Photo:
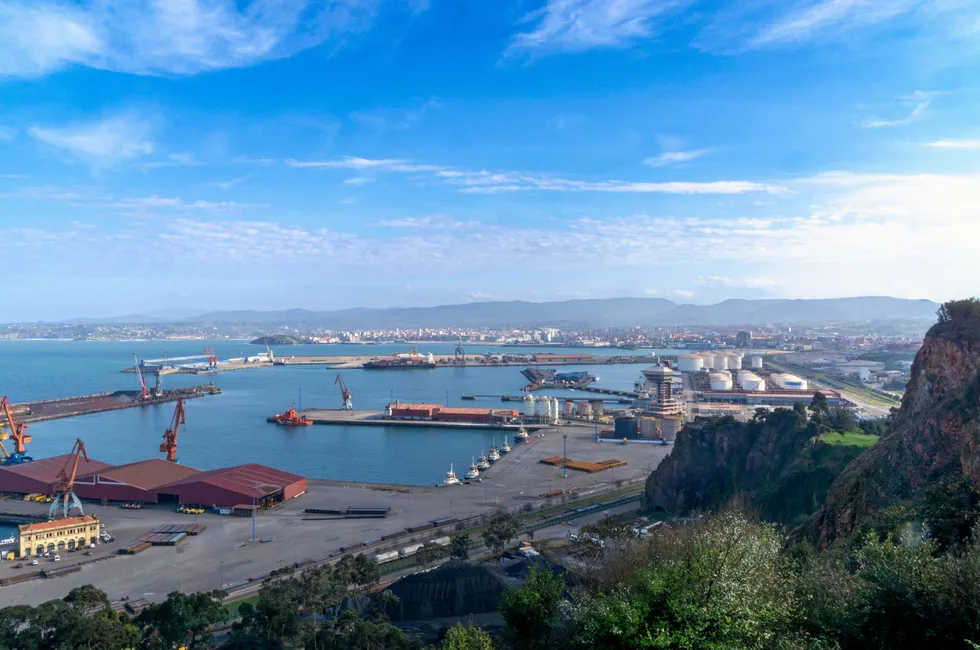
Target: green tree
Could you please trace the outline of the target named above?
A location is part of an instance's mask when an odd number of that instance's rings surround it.
[[[427,567],[440,556],[440,548],[433,544],[425,544],[415,554],[417,564],[423,567]]]
[[[266,580],[261,589],[256,603],[243,603],[238,610],[241,620],[233,625],[233,634],[236,639],[282,640],[288,641],[297,637],[301,631],[299,615],[300,604],[304,603],[304,595],[298,581],[291,579],[275,578]]]
[[[493,640],[485,631],[471,623],[465,625],[458,623],[448,630],[444,638],[437,646],[438,650],[493,650]]]
[[[471,538],[468,534],[462,533],[453,537],[451,541],[451,558],[458,560],[465,561],[469,559],[469,550],[471,542]]]
[[[509,514],[502,510],[497,512],[492,519],[487,529],[482,534],[483,539],[488,548],[499,554],[507,544],[509,542],[517,536],[518,524],[516,520]]]
[[[547,648],[552,635],[552,631],[565,587],[564,577],[533,566],[523,583],[518,589],[510,589],[504,592],[500,608],[500,612],[504,620],[504,636],[509,646],[517,650],[535,650]]]
[[[307,638],[305,644],[305,648],[323,648],[331,650],[420,650],[422,646],[418,640],[407,637],[403,632],[383,618],[372,619],[363,619],[354,610],[347,610],[334,619],[324,624]]]
[[[203,645],[213,645],[213,640],[210,630],[213,625],[225,619],[226,615],[222,602],[227,595],[225,591],[215,590],[207,592],[200,592],[188,595],[178,592],[171,592],[163,603],[152,605],[141,613],[136,620],[144,629],[144,634],[156,634],[167,643],[173,646],[199,647]]]
[[[843,404],[833,407],[829,414],[829,426],[835,430],[844,432],[852,430],[858,426],[858,420],[854,413],[853,409]]]
[[[808,409],[814,414],[820,413],[825,415],[829,413],[829,405],[825,396],[820,392],[815,392]]]

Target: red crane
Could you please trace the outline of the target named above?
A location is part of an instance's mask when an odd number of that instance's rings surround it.
[[[211,347],[205,348],[205,354],[208,358],[208,370],[215,370],[218,368],[218,364],[219,360],[217,355],[216,355]]]
[[[351,398],[352,396],[351,392],[340,374],[337,374],[335,382],[340,387],[342,399],[341,406],[341,410],[353,410]]]
[[[136,353],[134,353],[134,365],[141,387],[141,391],[140,400],[146,400],[150,397],[145,378],[141,370]]]
[[[14,454],[10,456],[2,446],[0,442],[0,448],[3,451],[5,464],[13,464],[27,462],[34,459],[26,455],[26,445],[32,441],[32,437],[26,433],[27,425],[17,420],[12,411],[10,402],[5,395],[0,401],[0,407],[6,419],[11,432],[1,439],[12,439],[14,442]]]
[[[62,518],[67,518],[72,507],[77,507],[80,515],[84,515],[82,504],[73,491],[74,484],[81,456],[88,462],[87,450],[83,441],[79,438],[75,443],[64,466],[56,477],[55,488],[56,496],[49,509],[49,517],[54,518],[60,504],[62,512]]]
[[[163,441],[160,445],[160,452],[167,454],[167,460],[171,462],[177,462],[177,446],[179,429],[180,425],[185,424],[185,411],[182,399],[178,399],[172,421],[170,426],[163,435]]]

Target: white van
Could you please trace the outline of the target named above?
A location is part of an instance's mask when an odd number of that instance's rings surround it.
[[[54,562],[58,562],[61,560],[60,555],[56,554],[55,556],[54,554],[53,560]]]

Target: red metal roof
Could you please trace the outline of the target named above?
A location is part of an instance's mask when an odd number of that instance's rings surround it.
[[[200,474],[200,470],[165,460],[161,458],[153,458],[129,464],[108,467],[76,478],[76,483],[87,484],[94,484],[96,475],[100,484],[113,483],[120,483],[148,490]]]
[[[32,534],[58,528],[67,527],[74,525],[88,524],[96,522],[95,518],[89,515],[76,517],[60,520],[56,520],[32,524],[28,524],[19,526],[20,535],[28,534]]]
[[[202,483],[239,493],[246,496],[259,498],[282,489],[289,485],[304,480],[304,477],[261,465],[257,464],[248,464],[238,466],[202,472],[184,479],[178,480],[159,487],[156,491],[165,493],[171,488]]]
[[[58,456],[40,459],[17,465],[9,465],[0,467],[0,473],[6,472],[16,475],[47,483],[54,483],[59,473],[65,466],[71,457],[70,453]],[[96,460],[85,461],[84,457],[79,460],[78,474],[95,472],[111,467],[107,464]]]

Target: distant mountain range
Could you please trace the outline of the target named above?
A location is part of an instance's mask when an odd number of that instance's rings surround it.
[[[313,311],[298,309],[279,311],[230,311],[206,313],[179,322],[234,323],[269,327],[276,326],[310,327],[336,330],[446,327],[547,327],[578,329],[624,326],[691,325],[742,325],[919,321],[934,322],[938,304],[928,300],[914,300],[885,297],[855,297],[832,299],[808,299],[728,300],[712,305],[680,304],[661,298],[622,298],[575,300],[556,302],[483,302],[430,307],[373,309],[361,308],[330,311]]]

